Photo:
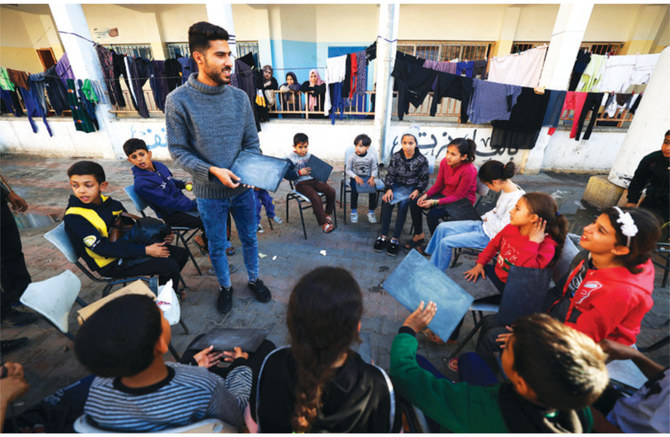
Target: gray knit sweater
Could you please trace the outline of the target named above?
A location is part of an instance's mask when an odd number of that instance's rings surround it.
[[[259,142],[252,110],[248,97],[243,91],[228,85],[214,87],[203,84],[197,80],[197,74],[193,73],[189,78],[187,83],[177,88],[167,96],[165,108],[168,150],[177,164],[192,175],[194,180],[194,194],[200,198],[230,198],[248,190],[241,185],[235,189],[228,188],[208,172],[211,166],[230,168],[238,152],[243,148],[260,154]]]

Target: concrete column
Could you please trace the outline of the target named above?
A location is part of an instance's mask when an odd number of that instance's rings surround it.
[[[670,47],[666,47],[663,51],[648,83],[642,99],[630,125],[608,178],[610,182],[621,187],[627,187],[641,159],[646,155],[661,148],[665,133],[670,127],[670,81],[666,78],[670,77]]]
[[[650,53],[665,17],[665,13],[666,6],[662,5],[651,5],[647,6],[643,6],[638,18],[637,23],[627,41],[622,49],[622,54],[626,54],[630,55]]]
[[[505,11],[498,41],[496,45],[496,51],[495,56],[502,56],[509,55],[514,41],[520,13],[520,8],[515,6],[510,6]]]
[[[104,78],[97,54],[93,44],[88,40],[92,39],[84,13],[80,4],[66,4],[52,1],[49,6],[56,26],[75,77],[79,79],[89,79],[93,81],[103,82]],[[112,159],[124,155],[122,148],[122,143],[118,141],[112,127],[114,118],[110,113],[111,105],[101,103],[96,105],[96,115],[100,129],[108,138],[107,146],[103,152],[105,158]],[[74,33],[86,39],[70,34]]]
[[[593,1],[582,1],[574,3],[565,3],[561,4],[556,18],[549,46],[539,84],[549,89],[562,90],[567,90],[573,66],[593,9]],[[542,167],[545,151],[552,137],[547,135],[548,127],[541,128],[539,137],[533,149],[528,152],[521,167],[524,173],[538,173]]]
[[[206,8],[208,20],[211,23],[223,27],[229,34],[228,44],[234,56],[237,56],[236,45],[236,37],[233,18],[232,7],[231,3],[225,2],[216,2],[212,0],[208,0],[206,3]]]
[[[395,60],[395,54],[397,45],[399,14],[400,7],[397,3],[379,3],[379,16],[378,33],[382,38],[377,39],[376,78],[375,111],[372,140],[380,154],[380,161],[385,162],[390,158],[391,146],[386,139],[390,123],[392,108],[393,79],[391,74]]]
[[[164,45],[162,40],[161,33],[159,27],[157,14],[153,12],[143,14],[146,27],[151,34],[149,43],[150,43],[154,59],[159,60],[166,60]]]
[[[270,41],[272,54],[271,63],[275,72],[275,76],[279,84],[283,83],[286,72],[284,69],[284,58],[282,36],[281,5],[268,5],[269,11],[268,17]]]

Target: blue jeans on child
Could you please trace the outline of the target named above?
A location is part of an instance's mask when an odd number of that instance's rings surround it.
[[[267,217],[272,220],[275,216],[275,209],[272,198],[266,190],[260,189],[258,191],[254,190],[254,193],[256,205],[256,211],[257,223],[260,224],[261,220],[261,211],[262,207],[265,207]]]
[[[220,285],[224,287],[231,287],[231,282],[228,261],[225,251],[227,246],[226,233],[227,226],[226,219],[229,209],[235,222],[243,250],[243,257],[250,283],[258,278],[259,271],[258,254],[258,244],[256,234],[257,223],[255,213],[255,202],[253,190],[249,189],[243,193],[228,199],[197,198],[198,207],[209,241],[209,252],[211,261]]]
[[[437,227],[428,245],[425,250],[425,252],[432,255],[430,262],[441,270],[445,270],[449,267],[452,254],[452,248],[459,247],[466,247],[482,249],[490,242],[490,238],[486,234],[483,229],[483,222],[475,220],[469,220],[465,221],[453,221],[440,223]]]

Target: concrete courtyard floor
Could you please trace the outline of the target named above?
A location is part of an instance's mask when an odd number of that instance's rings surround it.
[[[194,337],[215,327],[238,328],[260,328],[270,331],[269,338],[279,345],[287,343],[288,337],[285,322],[286,307],[291,289],[300,276],[320,265],[340,266],[352,272],[363,290],[365,311],[362,322],[362,336],[365,342],[360,351],[388,370],[390,345],[395,334],[409,312],[380,286],[403,258],[404,252],[395,257],[373,252],[372,246],[380,224],[370,224],[362,213],[358,224],[343,224],[341,205],[337,206],[338,228],[328,236],[321,232],[311,211],[305,210],[308,239],[304,240],[295,202],[290,205],[290,223],[286,217],[286,195],[289,183],[283,182],[275,195],[276,212],[286,221],[271,231],[263,213],[264,233],[258,235],[259,244],[261,277],[272,292],[272,301],[265,304],[258,303],[246,287],[247,276],[242,260],[239,239],[233,229],[233,244],[238,252],[228,260],[239,269],[231,276],[235,290],[233,310],[224,317],[215,308],[217,285],[216,277],[205,274],[211,266],[206,256],[201,256],[193,243],[191,249],[204,274],[199,276],[190,260],[182,273],[189,287],[187,299],[181,305],[182,317],[191,331],[187,336],[179,325],[173,327],[173,344],[181,353]],[[70,194],[66,170],[75,160],[71,159],[3,155],[1,165],[1,174],[30,205],[26,214],[17,214],[26,261],[33,281],[43,280],[69,269],[82,279],[81,297],[89,303],[101,297],[102,287],[88,279],[42,236],[60,221]],[[28,336],[30,344],[3,357],[2,361],[15,361],[23,363],[31,389],[21,400],[16,412],[88,374],[76,359],[70,340],[41,318],[37,323],[21,328],[1,328],[2,340]],[[586,175],[544,173],[537,175],[518,175],[514,180],[527,191],[541,191],[551,194],[558,200],[560,211],[571,218],[571,233],[581,234],[581,228],[597,215],[597,211],[585,207],[579,202],[588,179]],[[662,275],[657,267],[655,305],[644,321],[637,345],[649,345],[668,334],[669,291],[660,287]],[[107,194],[122,202],[132,214],[136,211],[122,187],[132,184],[131,164],[121,160],[99,161],[105,169],[109,183]],[[444,359],[457,345],[437,345],[419,335],[419,350],[440,369],[445,369]],[[665,367],[670,361],[667,345],[649,355]],[[342,171],[341,166],[332,173],[330,184],[339,192]],[[461,267],[453,269],[452,275],[475,263],[472,258],[463,257]],[[461,336],[462,340],[473,324],[471,316],[467,314]],[[169,163],[176,178],[188,179],[186,173]],[[70,318],[71,331],[76,331],[76,303]],[[476,336],[463,349],[473,351]],[[408,239],[410,223],[408,218],[403,236]],[[368,200],[363,196],[360,203],[365,207]]]

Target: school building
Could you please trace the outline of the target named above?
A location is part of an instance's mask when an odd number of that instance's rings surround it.
[[[478,142],[478,165],[488,159],[513,160],[527,173],[545,170],[610,174],[599,181],[611,191],[624,188],[642,156],[660,147],[664,133],[670,126],[670,9],[666,1],[616,4],[595,1],[547,4],[524,2],[509,4],[416,4],[409,2],[302,4],[219,2],[211,0],[198,4],[58,4],[0,4],[0,67],[40,74],[67,54],[74,77],[104,84],[104,75],[93,44],[99,44],[123,55],[160,61],[188,54],[187,29],[192,23],[205,20],[223,26],[231,35],[230,45],[239,57],[251,52],[258,67],[270,64],[280,85],[285,82],[286,72],[293,71],[300,82],[307,81],[309,69],[317,69],[324,78],[329,58],[364,50],[376,42],[376,58],[367,65],[367,87],[361,105],[348,106],[342,119],[317,118],[308,110],[289,119],[281,113],[261,124],[260,139],[264,153],[281,157],[289,152],[293,134],[300,131],[309,134],[311,150],[323,158],[342,164],[345,150],[358,133],[369,133],[383,160],[387,160],[399,133],[411,123],[421,126],[420,150],[438,162],[450,138],[465,136]],[[458,100],[443,99],[435,116],[428,115],[432,92],[421,106],[414,109],[400,122],[391,74],[397,52],[435,61],[489,60],[547,45],[538,88],[566,91],[578,51],[611,56],[661,54],[648,82],[626,91],[644,95],[635,114],[619,109],[609,123],[599,117],[590,139],[576,141],[568,136],[573,121],[569,111],[562,116],[556,133],[549,135],[543,126],[533,149],[491,148],[491,124],[458,123]],[[150,116],[141,118],[132,106],[120,108],[103,95],[95,110],[100,129],[89,134],[76,130],[70,112],[46,117],[53,134],[49,135],[39,119],[35,119],[36,133],[26,118],[4,113],[0,116],[0,152],[95,158],[125,158],[121,146],[130,137],[144,138],[158,159],[169,159],[165,134],[164,115],[154,101],[149,81],[142,87]],[[124,95],[131,93],[121,80]]]

